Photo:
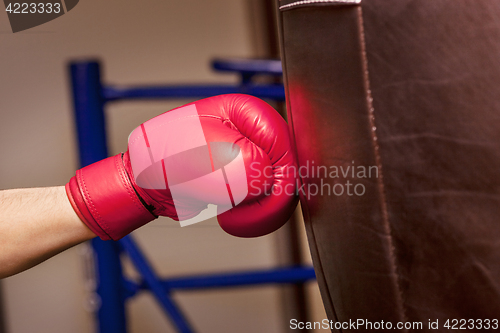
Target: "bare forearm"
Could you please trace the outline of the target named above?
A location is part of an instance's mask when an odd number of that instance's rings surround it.
[[[84,241],[96,237],[78,217],[71,206],[65,192],[64,186],[58,187],[22,189],[0,191],[0,279],[15,274],[32,267],[62,251]]]

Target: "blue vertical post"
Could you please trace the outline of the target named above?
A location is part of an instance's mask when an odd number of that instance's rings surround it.
[[[106,138],[104,107],[105,102],[102,95],[102,86],[100,76],[100,67],[98,61],[90,61],[86,62],[75,62],[70,64],[70,70],[73,93],[73,98],[78,138],[80,165],[83,167],[108,157]],[[122,270],[119,258],[119,247],[114,241],[103,241],[97,238],[91,241],[95,252],[97,293],[100,299],[100,304],[97,314],[97,331],[101,333],[126,333],[125,295],[123,284]]]

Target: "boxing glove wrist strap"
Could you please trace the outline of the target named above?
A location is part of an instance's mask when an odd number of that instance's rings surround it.
[[[98,236],[104,240],[118,240],[134,230],[156,218],[143,204],[134,189],[124,166],[121,153],[90,165],[79,170],[66,186],[67,195],[75,211],[83,222]]]

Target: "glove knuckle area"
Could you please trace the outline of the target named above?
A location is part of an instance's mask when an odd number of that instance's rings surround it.
[[[297,202],[295,191],[295,179],[285,171],[295,163],[287,123],[269,104],[255,97],[244,95],[222,95],[194,102],[179,108],[169,116],[160,116],[142,126],[136,133],[139,140],[129,142],[129,149],[140,145],[136,157],[155,162],[143,168],[144,176],[137,172],[138,184],[149,185],[137,191],[155,206],[154,214],[165,215],[181,221],[194,217],[209,204],[217,205],[218,221],[225,231],[235,236],[252,237],[264,235],[277,229],[286,222]],[[179,116],[176,126],[170,124]],[[157,183],[162,186],[150,186]]]
[[[295,160],[287,125],[283,118],[269,105],[263,101],[252,96],[240,95],[231,95],[220,110],[220,116],[224,118],[223,122],[227,129],[234,130],[233,134],[239,132],[241,136],[235,135],[234,142],[240,146],[244,156],[249,192],[245,200],[235,207],[219,214],[218,219],[220,226],[231,235],[242,237],[257,237],[273,232],[282,226],[288,219],[293,212],[298,201],[296,191]]]

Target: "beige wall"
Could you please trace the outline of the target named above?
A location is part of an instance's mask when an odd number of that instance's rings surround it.
[[[69,59],[96,56],[103,60],[105,67],[104,77],[109,82],[117,83],[234,82],[236,78],[230,75],[215,75],[209,68],[208,61],[215,56],[253,56],[256,52],[245,0],[177,1],[86,0],[80,2],[72,11],[53,21],[24,32],[12,34],[5,13],[0,15],[0,189],[27,187],[62,185],[73,175],[76,165],[75,145],[66,64]],[[79,246],[53,258],[33,269],[3,281],[9,333],[92,332],[93,324],[88,304],[88,292],[85,287],[83,254],[85,247]],[[237,239],[226,234],[212,221],[185,228],[165,218],[148,225],[134,234],[161,274],[171,275],[273,266],[277,262],[274,235],[254,239]],[[238,290],[179,293],[176,297],[199,332],[283,332],[279,291],[276,287]],[[111,154],[125,150],[127,136],[138,123],[187,101],[118,103],[108,108]],[[149,295],[143,294],[129,303],[129,319],[131,332],[174,332]],[[317,299],[317,288],[312,283],[313,293]],[[320,305],[319,317],[324,316]]]

